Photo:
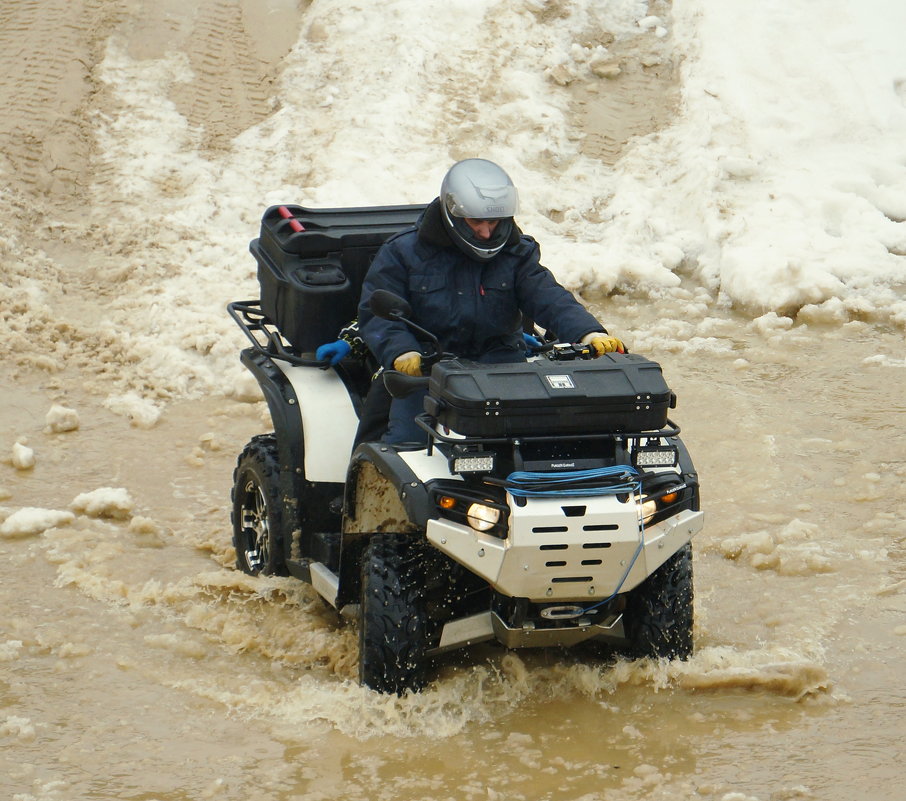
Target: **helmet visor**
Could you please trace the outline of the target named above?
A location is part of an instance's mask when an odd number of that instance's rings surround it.
[[[518,193],[508,175],[496,164],[482,159],[468,159],[453,166],[447,174],[442,185],[441,194],[446,210],[451,217],[481,219],[501,219],[515,216],[518,211]]]
[[[518,196],[515,186],[511,185],[485,186],[472,185],[466,192],[448,191],[446,198],[446,206],[451,217],[468,218],[483,220],[489,220],[511,218],[518,212]]]

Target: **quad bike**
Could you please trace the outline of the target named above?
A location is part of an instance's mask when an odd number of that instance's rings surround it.
[[[523,364],[473,364],[435,350],[429,377],[417,378],[389,372],[382,376],[391,394],[428,390],[418,424],[427,433],[428,446],[364,442],[352,447],[374,367],[350,357],[331,368],[312,354],[355,317],[360,286],[374,253],[389,236],[414,224],[424,205],[319,210],[277,205],[264,212],[260,236],[249,244],[257,263],[261,299],[229,304],[229,312],[252,343],[240,360],[257,378],[269,407],[274,431],[254,437],[238,458],[232,494],[232,528],[238,568],[250,574],[291,575],[309,583],[328,605],[358,621],[360,681],[376,691],[400,694],[426,686],[432,661],[440,654],[490,640],[507,648],[568,647],[593,640],[636,657],[688,658],[693,648],[693,598],[691,538],[703,525],[697,474],[675,424],[666,416],[676,402],[656,363],[636,354],[608,354],[593,360],[584,346],[550,342]],[[371,307],[378,316],[409,322],[406,302],[388,293],[375,293]],[[413,325],[413,330],[430,344],[431,333]]]

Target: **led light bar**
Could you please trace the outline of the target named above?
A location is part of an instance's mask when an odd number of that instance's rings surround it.
[[[453,459],[453,472],[458,473],[488,473],[492,471],[494,467],[494,454],[481,454],[483,455],[465,456],[458,456]]]
[[[637,467],[672,467],[676,465],[677,461],[677,453],[676,449],[668,446],[661,446],[659,447],[648,447],[638,448],[634,451],[633,458],[634,465]]]

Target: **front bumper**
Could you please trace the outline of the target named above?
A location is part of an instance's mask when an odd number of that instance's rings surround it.
[[[527,623],[520,627],[509,627],[495,612],[487,611],[463,619],[447,623],[444,627],[437,647],[429,651],[429,656],[491,640],[495,640],[510,649],[557,647],[571,647],[592,639],[608,642],[617,645],[626,641],[622,614],[615,614],[598,623],[575,623],[560,627],[538,627],[531,623]]]
[[[485,580],[498,592],[509,597],[526,598],[535,603],[562,601],[592,602],[631,590],[642,582],[703,527],[703,512],[685,510],[668,519],[646,527],[641,527],[639,508],[634,498],[622,501],[614,495],[572,499],[528,498],[522,507],[510,499],[509,533],[505,540],[444,519],[428,520],[426,537],[437,548]]]

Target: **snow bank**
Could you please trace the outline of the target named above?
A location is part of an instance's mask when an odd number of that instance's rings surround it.
[[[206,149],[203,129],[190,124],[172,98],[175,89],[197,80],[184,53],[138,59],[114,36],[94,74],[104,89],[105,110],[94,118],[100,180],[91,190],[97,216],[114,209],[104,220],[105,249],[116,261],[110,303],[85,339],[106,344],[101,371],[118,385],[105,404],[143,428],[154,425],[167,399],[217,391],[229,396],[244,373],[235,355],[246,341],[224,311],[226,302],[258,296],[255,265],[246,248],[265,207],[278,201],[330,207],[427,201],[436,195],[445,168],[462,157],[483,156],[499,161],[512,175],[523,197],[519,223],[541,242],[545,261],[565,285],[600,296],[615,290],[659,298],[690,289],[689,315],[703,302],[792,319],[800,310],[809,324],[839,325],[857,319],[906,326],[906,221],[906,52],[896,35],[906,28],[906,5],[882,0],[832,0],[827,5],[708,0],[547,3],[540,0],[393,0],[376,5],[319,0],[306,8],[300,36],[274,86],[273,114],[233,139],[228,149]],[[682,106],[666,128],[636,139],[614,166],[585,154],[580,144],[589,135],[570,90],[585,85],[603,97],[628,74],[611,60],[612,41],[623,45],[637,66],[671,60],[682,76]],[[59,273],[31,269],[17,274],[17,291],[37,318],[55,323],[50,291],[31,276]],[[33,357],[58,370],[71,353],[63,346]],[[719,336],[698,345],[721,350]]]
[[[683,72],[684,115],[659,140],[645,144],[638,155],[649,160],[649,168],[627,178],[656,193],[659,227],[684,250],[684,268],[729,301],[752,310],[791,314],[803,306],[841,303],[851,315],[906,323],[906,305],[900,292],[906,252],[906,53],[892,32],[906,28],[906,8],[902,4],[840,0],[822,6],[819,14],[810,4],[762,3],[756,7],[737,0],[699,0],[675,5],[677,48],[688,55]]]

